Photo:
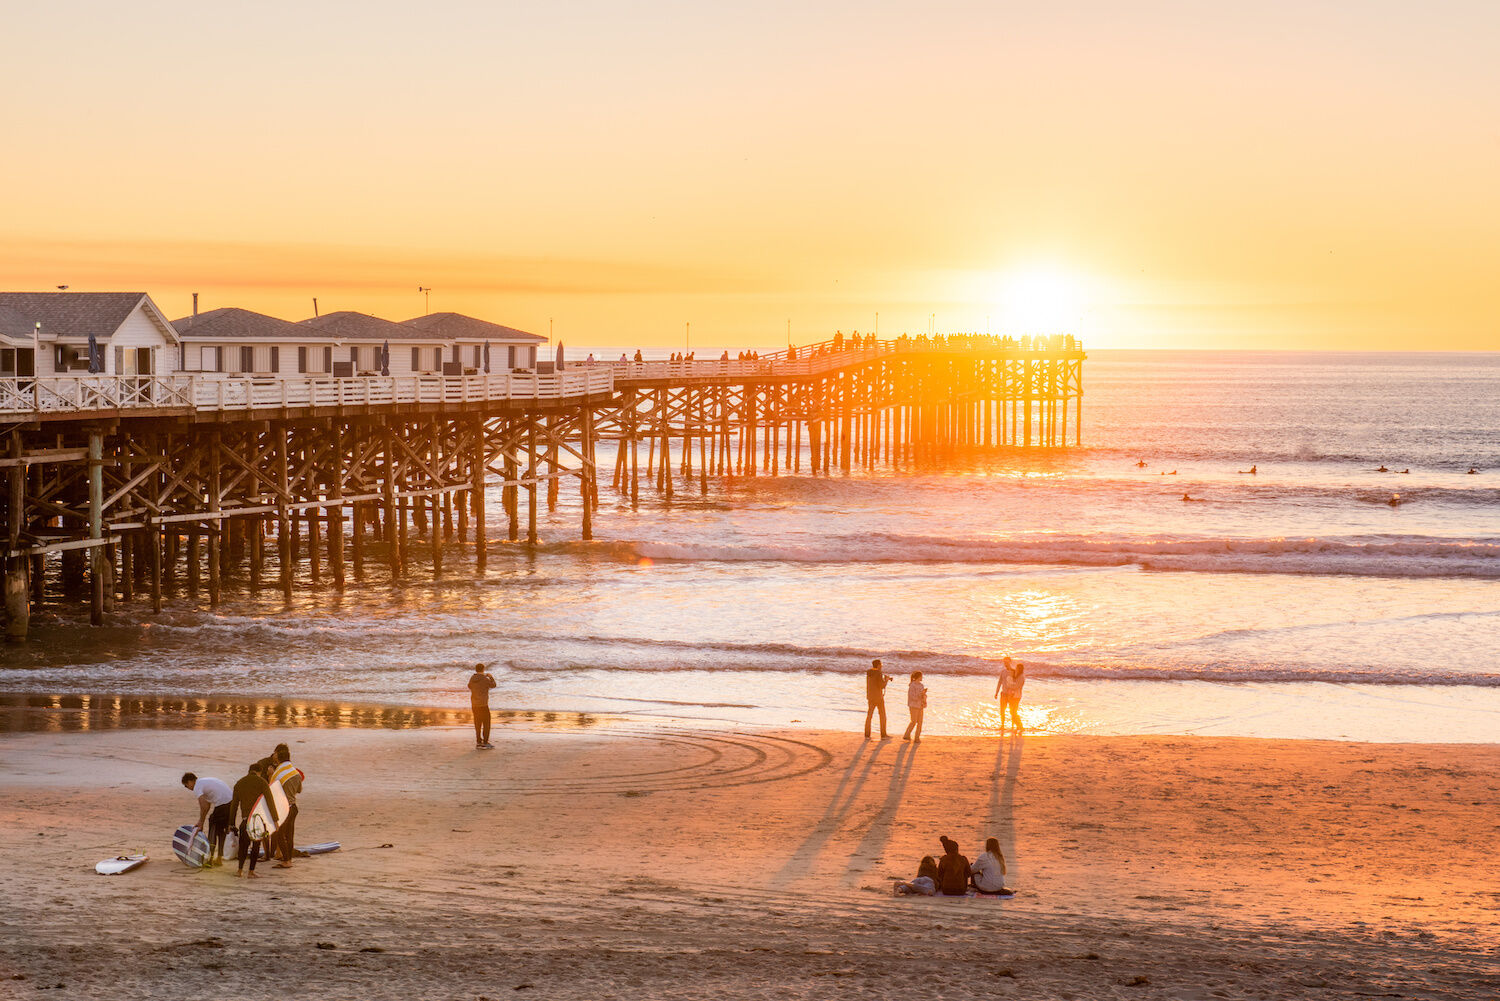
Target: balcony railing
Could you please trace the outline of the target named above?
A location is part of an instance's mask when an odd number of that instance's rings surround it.
[[[490,374],[463,376],[420,375],[343,378],[308,376],[240,376],[209,373],[148,376],[0,377],[0,418],[31,415],[140,410],[181,409],[209,412],[316,407],[370,406],[558,399],[613,392],[614,372],[609,366],[593,366],[548,373]]]

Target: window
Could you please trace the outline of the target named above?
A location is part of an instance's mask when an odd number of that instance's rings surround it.
[[[507,347],[507,369],[513,369],[517,367],[517,360],[516,356],[517,352],[516,346],[512,345]]]
[[[249,373],[254,371],[254,347],[246,345],[240,347],[240,354],[239,371],[242,373]]]
[[[304,374],[308,372],[309,355],[309,349],[305,346],[298,346],[298,356],[297,371]]]
[[[482,366],[482,349],[480,345],[475,345],[472,350],[473,358],[473,367],[478,368]]]
[[[273,344],[270,348],[270,360],[269,371],[273,373],[279,373],[280,369],[279,354],[279,346]]]
[[[333,357],[333,349],[330,345],[323,348],[323,365],[321,371],[327,373],[332,373]]]
[[[411,347],[411,370],[415,373],[422,371],[421,366],[420,355],[421,349],[417,347]]]

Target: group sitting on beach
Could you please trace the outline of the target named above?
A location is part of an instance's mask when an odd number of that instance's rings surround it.
[[[926,855],[920,862],[917,874],[912,880],[896,882],[894,889],[896,895],[965,896],[972,890],[978,894],[1010,896],[1015,892],[1005,885],[1006,863],[997,838],[990,837],[986,842],[985,851],[971,864],[968,858],[960,853],[959,844],[944,835],[939,839],[945,851],[940,861]]]

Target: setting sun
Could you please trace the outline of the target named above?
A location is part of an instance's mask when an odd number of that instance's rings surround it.
[[[1063,268],[1048,266],[1035,266],[1002,274],[996,284],[994,295],[999,321],[999,332],[1017,335],[1067,333],[1079,334],[1083,316],[1091,304],[1088,290],[1082,277]]]

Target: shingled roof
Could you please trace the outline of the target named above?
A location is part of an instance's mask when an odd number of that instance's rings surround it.
[[[24,340],[29,344],[34,334],[34,320],[28,319],[27,314],[13,307],[5,305],[0,305],[0,335],[13,340],[19,341]]]
[[[433,337],[445,340],[491,341],[520,341],[543,342],[545,338],[522,330],[451,312],[442,312],[404,320],[401,325],[417,328]]]
[[[90,332],[100,337],[110,337],[124,322],[131,312],[145,301],[152,317],[170,338],[175,335],[168,322],[149,302],[147,294],[142,292],[0,292],[0,305],[20,313],[29,329],[39,320],[44,337],[86,337]]]
[[[421,340],[428,341],[440,339],[394,322],[370,315],[351,311],[340,311],[301,321],[299,326],[313,329],[326,336],[338,340],[367,340],[372,341],[395,340]]]
[[[183,338],[305,340],[308,332],[297,323],[236,307],[224,307],[171,321]]]

